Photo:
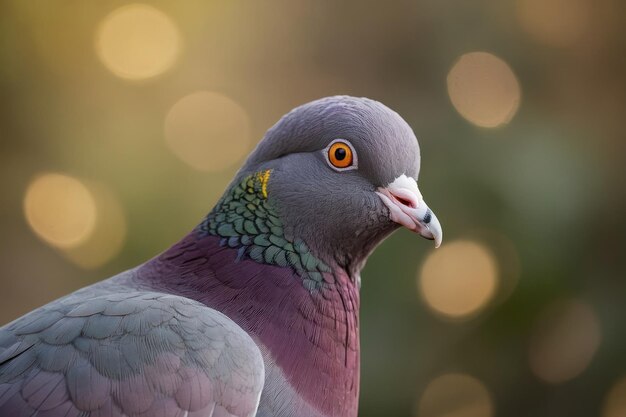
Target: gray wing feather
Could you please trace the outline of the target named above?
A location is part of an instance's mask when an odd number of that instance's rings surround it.
[[[260,351],[252,339],[228,317],[197,302],[183,297],[151,292],[132,292],[85,297],[71,296],[38,309],[0,329],[0,415],[50,417],[176,417],[247,417],[255,415],[264,380],[264,367]]]

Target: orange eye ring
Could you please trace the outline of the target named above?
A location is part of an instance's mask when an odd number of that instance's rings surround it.
[[[329,146],[328,151],[328,160],[332,166],[341,169],[350,168],[354,163],[354,156],[352,147],[346,143],[342,141],[336,141]]]

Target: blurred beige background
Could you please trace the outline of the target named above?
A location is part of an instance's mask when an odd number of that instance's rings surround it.
[[[375,252],[363,273],[361,416],[478,417],[505,416],[626,416],[626,332],[624,216],[626,205],[624,115],[626,91],[626,5],[618,0],[394,1],[325,2],[313,1],[150,1],[146,3],[59,1],[3,1],[0,6],[0,322],[5,323],[50,300],[146,260],[179,239],[207,213],[249,151],[275,121],[294,106],[327,95],[348,94],[378,99],[399,112],[413,126],[423,151],[420,187],[444,226],[446,238],[440,249],[401,230]]]

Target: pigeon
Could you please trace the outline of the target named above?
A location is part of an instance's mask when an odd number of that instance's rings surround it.
[[[335,95],[302,105],[283,116],[256,146],[212,210],[188,235],[156,257],[134,268],[70,294],[33,311],[0,328],[0,416],[85,417],[357,417],[359,387],[359,304],[360,272],[368,256],[383,239],[402,226],[440,245],[443,233],[439,221],[426,204],[417,186],[421,152],[412,129],[398,114],[376,100]]]

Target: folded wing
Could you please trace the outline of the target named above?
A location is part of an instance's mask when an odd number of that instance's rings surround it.
[[[108,294],[86,299],[68,298],[40,308],[0,329],[0,416],[72,417],[76,416],[105,417],[216,417],[220,416],[247,417],[255,415],[264,380],[264,367],[260,352],[253,340],[229,318],[218,312],[187,298],[151,292],[131,292],[122,294]]]

